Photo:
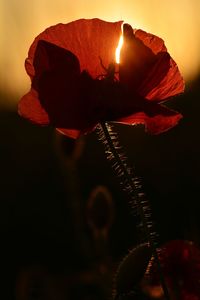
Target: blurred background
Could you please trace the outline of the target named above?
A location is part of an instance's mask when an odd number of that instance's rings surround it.
[[[94,133],[77,141],[73,141],[57,134],[53,128],[40,128],[20,118],[17,114],[17,104],[21,96],[29,90],[30,82],[24,70],[24,61],[33,39],[46,28],[57,23],[67,23],[75,19],[96,17],[109,21],[123,20],[133,26],[153,33],[163,38],[171,55],[178,64],[186,82],[186,93],[172,101],[169,105],[183,114],[184,118],[177,127],[159,136],[148,136],[141,127],[117,126],[121,141],[125,148],[131,163],[135,167],[136,173],[142,177],[144,189],[150,201],[161,242],[173,239],[182,238],[192,240],[199,244],[200,222],[199,214],[200,160],[199,114],[200,78],[200,0],[126,0],[104,1],[78,0],[74,1],[64,0],[36,0],[32,1],[18,0],[0,0],[0,169],[0,194],[1,272],[4,278],[2,292],[6,293],[6,299],[97,299],[104,299],[111,291],[112,272],[119,261],[138,241],[134,220],[129,207],[126,195],[122,192],[109,164],[106,160],[102,146]]]

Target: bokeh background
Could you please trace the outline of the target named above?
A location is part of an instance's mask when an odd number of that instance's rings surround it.
[[[169,106],[182,112],[184,118],[177,127],[161,136],[152,137],[145,134],[142,127],[118,127],[121,140],[138,175],[142,177],[145,190],[151,203],[161,242],[176,238],[182,238],[192,240],[199,244],[200,224],[199,212],[200,162],[199,114],[200,80],[200,0],[128,0],[102,1],[80,0],[73,1],[65,0],[36,0],[32,1],[20,0],[0,0],[0,169],[0,203],[1,263],[4,276],[4,290],[8,299],[66,299],[65,293],[72,295],[64,287],[67,279],[69,287],[81,280],[77,275],[89,268],[95,270],[102,264],[112,263],[116,264],[129,249],[138,243],[134,220],[124,194],[121,190],[104,155],[104,151],[94,132],[76,143],[55,133],[54,128],[40,128],[21,119],[17,114],[17,104],[21,96],[29,89],[30,81],[24,70],[24,62],[30,45],[35,37],[46,28],[57,23],[67,23],[75,19],[96,17],[110,21],[123,20],[129,23],[135,28],[140,28],[158,35],[164,39],[169,51],[178,64],[186,82],[186,93],[180,97],[173,99]],[[93,198],[109,203],[103,238],[101,230],[91,226],[88,204]],[[47,298],[41,297],[41,288],[31,286],[30,281],[34,282],[40,279],[47,292],[52,282],[54,289]],[[74,300],[80,296],[73,289]],[[61,290],[63,295],[56,295]],[[87,294],[84,299],[90,299]]]

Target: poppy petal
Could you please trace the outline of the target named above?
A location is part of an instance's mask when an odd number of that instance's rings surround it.
[[[170,62],[170,66],[169,70],[163,80],[155,87],[155,86],[152,81],[152,89],[147,93],[145,97],[150,100],[162,101],[179,94],[183,93],[183,92],[185,88],[185,84],[183,79],[179,71],[178,67],[171,57]]]
[[[149,100],[161,101],[178,94],[182,93],[184,90],[184,82],[176,64],[167,52],[164,42],[161,38],[145,32],[141,30],[136,30],[135,33],[130,25],[125,24],[123,33],[124,37],[124,43],[121,51],[120,60],[120,72],[119,70],[120,81],[130,89],[137,91],[142,96]]]
[[[80,121],[79,119],[81,104],[79,100],[80,98],[77,89],[77,83],[80,77],[80,71],[78,59],[70,51],[45,41],[39,41],[36,49],[33,63],[35,71],[35,75],[32,81],[32,86],[38,90],[38,96],[42,105],[47,113],[48,113],[51,124],[57,127],[66,127],[66,121],[69,128],[75,128],[74,122],[78,125]]]
[[[32,80],[32,90],[35,93],[28,94],[28,103],[23,103],[26,101],[27,97],[23,97],[19,104],[19,109],[22,115],[38,124],[49,123],[58,128],[63,128],[71,130],[85,132],[87,128],[93,128],[97,119],[93,114],[95,103],[95,89],[94,80],[85,72],[80,73],[79,61],[74,54],[67,50],[45,41],[41,40],[38,41],[33,63],[34,66],[35,74]],[[49,118],[47,121],[37,117],[41,115],[41,110],[44,116]],[[70,133],[70,136],[79,134],[77,133]]]
[[[160,261],[162,268],[169,290],[172,294],[172,298],[179,293],[179,298],[184,300],[193,299],[200,299],[200,289],[199,285],[200,271],[200,250],[193,242],[185,240],[173,240],[168,242],[161,247],[159,251],[159,255]],[[153,263],[150,273],[151,277],[151,281],[156,284],[158,283],[158,271],[157,266]]]
[[[136,29],[135,31],[134,29],[134,34],[137,39],[141,40],[144,44],[146,46],[151,49],[154,54],[158,54],[160,52],[167,52],[167,49],[163,40],[159,37],[150,33],[148,33],[140,29]]]
[[[58,24],[47,29],[36,38],[30,48],[25,64],[26,70],[32,81],[32,90],[22,98],[19,104],[19,110],[20,114],[36,123],[44,125],[51,124],[64,134],[74,138],[91,131],[95,128],[98,122],[111,121],[119,121],[129,124],[142,123],[146,125],[148,131],[156,134],[167,130],[176,124],[181,117],[181,115],[162,106],[157,103],[183,91],[184,87],[183,80],[175,63],[168,54],[162,39],[140,30],[133,31],[131,25],[125,24],[123,28],[124,42],[120,55],[119,78],[115,73],[115,53],[121,32],[121,21],[113,23],[95,19],[87,20],[82,19],[66,24]]]
[[[97,19],[80,19],[67,24],[58,24],[48,28],[43,32],[37,36],[30,48],[28,56],[25,65],[27,72],[32,79],[35,74],[35,71],[33,65],[34,56],[38,41],[43,40],[47,41],[72,52],[79,59],[81,71],[86,69],[90,75],[95,78],[105,72],[100,62],[100,57],[105,68],[107,69],[110,63],[114,62],[115,57],[115,53],[121,32],[121,28],[122,20],[114,23],[101,20],[96,18]]]
[[[32,81],[32,85],[37,91],[39,82],[44,73],[51,72],[55,72],[59,71],[61,76],[66,76],[66,72],[70,73],[71,78],[75,80],[80,74],[80,67],[78,58],[72,53],[63,48],[57,46],[51,43],[47,42],[43,40],[39,40],[37,46],[33,62],[34,69],[35,71],[35,75]]]
[[[140,40],[135,37],[132,27],[127,24],[123,24],[123,37],[124,41],[121,50],[120,54],[119,77],[121,83],[129,89],[136,91],[146,77],[149,72],[154,64],[156,60],[156,56],[149,47],[148,47]]]
[[[29,92],[22,97],[18,105],[18,113],[23,117],[27,119],[36,124],[45,125],[49,125],[50,123],[49,116],[41,105],[40,101],[38,99],[38,92],[33,89],[32,88]]]
[[[57,131],[62,134],[74,139],[76,139],[81,135],[81,131],[77,130],[70,129],[56,128]]]
[[[163,40],[157,36],[146,32],[142,30],[135,30],[135,37],[142,41],[146,46],[152,50],[152,52],[158,55],[161,53],[160,59],[157,60],[155,65],[152,71],[148,75],[148,76],[139,88],[138,91],[141,95],[150,100],[163,100],[183,92],[185,87],[185,84],[177,65],[167,52],[167,49],[165,45]],[[158,74],[161,74],[162,70],[164,75],[162,80],[158,81]],[[166,68],[166,64],[170,64],[168,70]]]
[[[147,110],[146,108],[146,112],[144,111],[139,112],[127,117],[119,119],[116,121],[118,122],[131,125],[144,124],[148,133],[156,135],[157,134],[168,131],[169,129],[174,127],[179,121],[182,117],[182,115],[164,106],[160,105],[156,103],[149,103],[154,105],[150,109],[149,105]]]
[[[160,83],[164,80],[170,68],[170,63],[171,59],[170,55],[166,52],[161,52],[156,55],[156,62],[147,76],[142,83],[138,88],[138,93],[142,96],[149,100],[152,100],[160,102],[161,99],[155,95],[152,95],[153,92],[156,93],[158,92]]]

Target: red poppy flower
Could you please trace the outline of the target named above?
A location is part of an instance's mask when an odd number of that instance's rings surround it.
[[[155,134],[165,131],[177,124],[182,115],[158,103],[184,91],[184,83],[176,64],[167,52],[163,40],[153,35],[140,30],[133,30],[129,24],[123,25],[123,33],[124,41],[121,52],[119,67],[115,62],[115,53],[121,33],[122,22],[111,23],[96,19],[87,20],[83,19],[66,24],[58,24],[47,29],[37,36],[30,48],[25,64],[26,70],[31,79],[31,90],[22,97],[18,107],[20,115],[35,123],[42,125],[51,124],[66,135],[75,138],[94,129],[97,123],[104,121],[115,121],[127,124],[133,124],[144,123],[149,132]]]
[[[181,240],[175,240],[169,242],[162,247],[159,255],[162,268],[165,279],[168,286],[170,294],[172,299],[191,300],[200,300],[200,251],[192,242]],[[156,271],[156,265],[153,264],[152,269],[152,282],[154,283],[152,287],[155,286],[158,281],[158,274]]]

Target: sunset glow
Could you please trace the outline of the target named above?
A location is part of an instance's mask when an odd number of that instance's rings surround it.
[[[30,85],[30,81],[24,68],[24,62],[31,44],[36,36],[50,26],[60,23],[67,23],[82,18],[99,18],[107,21],[114,22],[122,20],[137,29],[141,28],[158,36],[164,40],[169,52],[177,63],[186,81],[194,80],[200,70],[200,58],[199,54],[200,48],[200,20],[199,16],[200,6],[200,0],[168,0],[167,2],[163,0],[143,0],[142,3],[138,0],[118,0],[97,2],[90,0],[79,0],[75,1],[65,0],[36,0],[32,1],[20,0],[2,0],[0,3],[0,34],[1,38],[0,43],[0,92],[6,93],[11,101],[11,106],[15,107],[16,103],[21,95],[26,92]],[[119,56],[120,50],[117,50],[118,56],[115,61],[119,64]]]
[[[119,41],[118,45],[116,49],[115,55],[116,59],[116,63],[119,64],[120,62],[120,53],[123,43],[123,35],[121,35]]]

